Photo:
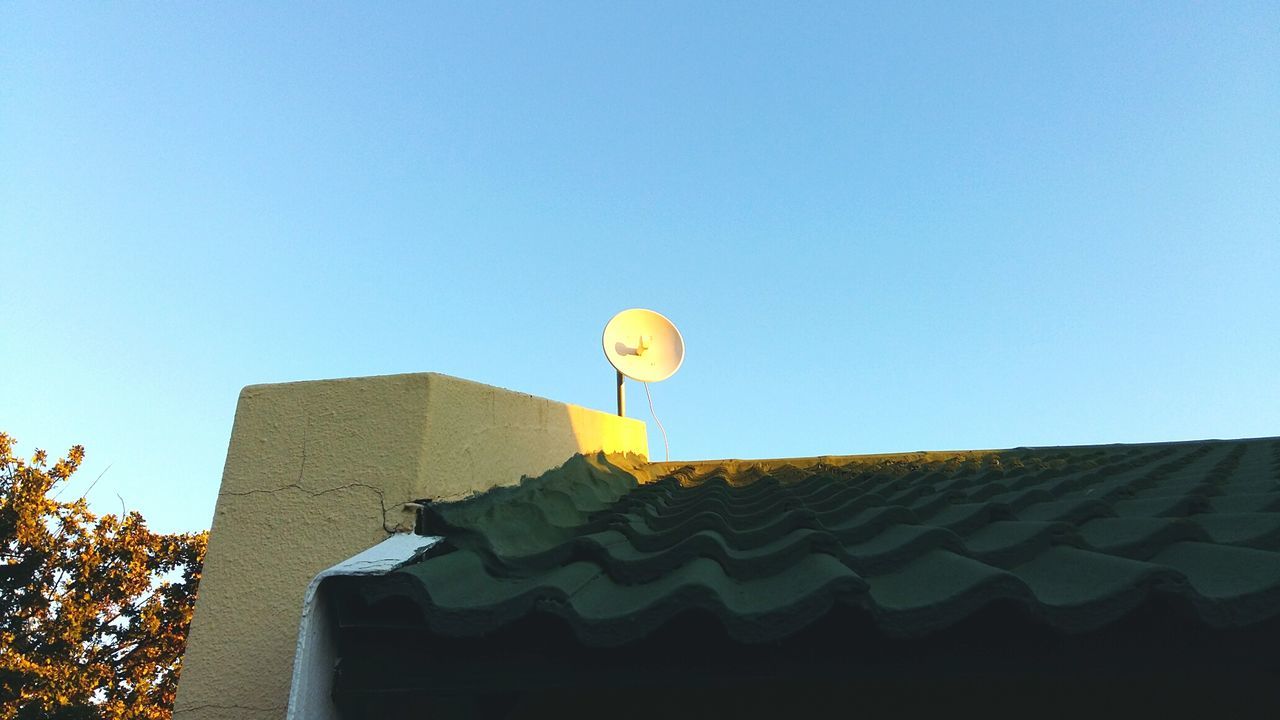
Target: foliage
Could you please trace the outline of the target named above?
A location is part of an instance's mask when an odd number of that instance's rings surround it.
[[[83,498],[59,502],[57,495],[84,459],[84,447],[76,446],[49,468],[46,452],[37,450],[29,461],[13,456],[14,439],[0,432],[0,720],[43,718],[99,720],[170,718],[208,533],[158,534],[150,531],[139,513],[95,517]]]

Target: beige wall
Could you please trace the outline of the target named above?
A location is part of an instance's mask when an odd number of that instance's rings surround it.
[[[303,594],[310,580],[322,570],[377,543],[394,531],[411,529],[413,514],[401,505],[417,499],[454,499],[557,467],[575,453],[601,451],[647,455],[647,432],[643,422],[433,373],[426,373],[246,387],[239,399],[175,708],[177,718],[280,718],[284,716]]]

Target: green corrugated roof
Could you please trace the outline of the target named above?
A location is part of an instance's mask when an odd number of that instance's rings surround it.
[[[750,643],[785,639],[838,607],[864,613],[889,636],[922,636],[956,623],[994,602],[1014,603],[1055,632],[1075,633],[1103,627],[1153,600],[1177,600],[1206,628],[1244,627],[1280,614],[1280,438],[784,460],[636,466],[617,459],[581,456],[538,478],[457,503],[428,505],[420,531],[446,538],[426,556],[385,576],[360,579],[352,592],[372,609],[383,603],[415,605],[432,633],[451,638],[483,637],[536,612],[560,617],[585,646],[616,646],[640,640],[683,613],[696,610],[713,614],[735,641]]]

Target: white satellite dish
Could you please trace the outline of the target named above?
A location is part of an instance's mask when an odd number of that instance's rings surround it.
[[[684,346],[682,337],[672,322],[660,314],[651,310],[635,308],[621,311],[606,324],[603,334],[603,346],[605,355],[617,371],[617,388],[618,416],[625,416],[624,376],[643,382],[657,382],[668,378],[678,370],[684,358]]]

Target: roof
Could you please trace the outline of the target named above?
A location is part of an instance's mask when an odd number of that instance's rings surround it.
[[[714,615],[733,641],[750,644],[778,641],[798,633],[835,609],[861,614],[889,638],[929,636],[998,603],[1020,608],[1036,623],[1058,633],[1077,634],[1105,626],[1153,602],[1178,604],[1204,628],[1239,628],[1280,615],[1280,438],[1176,443],[1043,448],[787,460],[635,465],[617,458],[579,456],[553,472],[461,502],[426,506],[418,531],[445,537],[417,560],[383,576],[361,578],[351,591],[367,606],[416,606],[431,633],[448,638],[479,638],[535,614],[557,616],[584,646],[605,647],[637,642],[689,611]]]

